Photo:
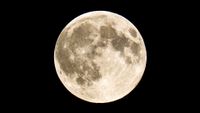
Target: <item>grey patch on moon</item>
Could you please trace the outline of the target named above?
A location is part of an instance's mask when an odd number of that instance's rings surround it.
[[[131,28],[130,27],[129,32],[133,37],[137,37],[137,33],[135,29]]]
[[[73,51],[74,54],[76,52],[74,52],[75,50],[76,48],[85,46],[91,44],[93,40],[88,38],[92,31],[89,30],[93,28],[89,28],[93,26],[92,25],[87,23],[84,23],[79,26],[77,27],[79,28],[75,28],[70,38],[71,39],[69,44],[69,48]]]
[[[63,41],[59,41],[60,44],[58,44],[59,46],[57,50],[56,51],[56,56],[58,60],[59,63],[60,61],[60,68],[64,71],[66,75],[74,75],[75,73],[79,76],[76,78],[77,84],[81,85],[85,85],[86,81],[90,83],[86,84],[88,85],[92,85],[91,84],[90,82],[95,81],[101,78],[101,73],[100,75],[99,69],[97,65],[91,61],[83,60],[84,55],[78,55],[78,53],[76,51],[77,48],[82,48],[86,46],[91,45],[91,50],[92,52],[89,51],[89,52],[85,54],[88,54],[88,58],[94,58],[95,55],[98,55],[95,50],[96,49],[94,45],[93,47],[91,44],[93,41],[93,40],[88,38],[92,31],[89,30],[92,29],[93,26],[92,25],[87,23],[83,23],[76,28],[74,28],[73,32],[70,37],[66,37],[70,39],[69,42],[69,47],[66,49],[63,48],[63,44],[64,45]],[[70,55],[71,55],[75,56],[73,61],[70,59]],[[91,65],[90,67],[88,64],[89,62]],[[85,73],[85,72],[88,72],[86,76]],[[60,39],[64,38],[65,37],[61,37]],[[79,67],[82,66],[82,69]]]
[[[130,45],[131,50],[133,54],[140,56],[139,53],[141,49],[140,44],[136,43],[137,42],[132,42]]]
[[[130,48],[130,49],[134,55],[140,57],[140,53],[139,53],[141,49],[139,43],[137,43],[133,41],[126,37],[124,36],[126,35],[121,34],[121,36],[117,35],[117,32],[114,39],[112,39],[111,43],[113,47],[116,51],[119,51],[121,55],[125,60],[125,62],[128,64],[137,63],[140,61],[133,62],[130,57],[125,55],[124,53],[124,49],[125,47]]]
[[[127,56],[126,55],[125,60],[127,64],[132,64],[133,62],[129,56]]]
[[[126,58],[124,58],[126,62],[126,63],[130,64],[134,63],[130,60],[130,57],[125,56],[124,53],[124,47],[130,47],[132,51],[133,54],[140,56],[139,54],[140,48],[139,49],[139,44],[136,43],[130,40],[129,38],[125,37],[126,36],[122,33],[118,33],[121,35],[118,35],[117,31],[109,25],[107,26],[106,27],[105,25],[100,27],[100,35],[102,39],[100,40],[104,40],[108,41],[108,39],[111,39],[111,43],[113,47],[116,51],[119,51],[122,56]],[[132,36],[136,37],[137,35],[136,31],[133,29],[129,29],[129,33],[130,32]]]
[[[64,49],[61,45],[59,45],[56,51],[56,57],[59,63],[60,63],[60,67],[63,71],[64,72],[66,73],[64,74],[69,74],[73,73],[72,69],[73,71],[75,67],[75,65],[72,60],[71,61],[69,57],[70,57],[68,50]]]
[[[82,85],[85,84],[85,80],[81,77],[78,77],[76,80],[78,84]]]
[[[116,38],[111,41],[112,45],[113,46],[115,50],[122,52],[124,51],[124,47],[129,45],[128,42],[129,39],[123,36],[117,36]]]
[[[108,39],[116,38],[117,34],[116,36],[116,32],[115,29],[110,26],[101,26],[100,29],[101,38]]]

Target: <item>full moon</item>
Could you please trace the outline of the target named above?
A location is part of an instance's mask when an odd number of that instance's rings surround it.
[[[72,94],[79,98],[88,102],[97,103],[106,103],[115,101],[122,98],[131,92],[137,85],[141,79],[143,75],[146,65],[147,58],[145,45],[143,39],[141,35],[135,26],[128,20],[122,16],[118,14],[106,11],[94,11],[85,13],[77,17],[67,24],[60,34],[57,40],[54,51],[54,61],[57,74],[59,78],[68,91]]]

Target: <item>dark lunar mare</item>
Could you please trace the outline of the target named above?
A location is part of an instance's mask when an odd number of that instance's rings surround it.
[[[95,45],[91,46],[91,52],[87,53],[88,56],[87,57],[92,59],[89,62],[90,62],[92,66],[89,66],[88,62],[88,61],[82,59],[81,56],[76,55],[75,49],[78,48],[90,45],[91,44],[93,40],[88,38],[91,33],[90,28],[91,30],[93,26],[91,24],[87,23],[84,23],[82,24],[76,28],[74,28],[74,30],[71,36],[71,37],[62,36],[58,41],[56,53],[56,56],[60,65],[60,67],[68,77],[76,73],[78,76],[76,79],[77,83],[80,85],[89,85],[93,84],[90,82],[99,80],[102,76],[99,71],[99,67],[93,62],[92,61],[95,55],[99,55],[95,52],[95,49],[98,47]],[[64,48],[64,45],[67,39],[68,39],[69,43],[69,47],[68,48]],[[74,56],[74,60],[71,60],[70,58],[70,54],[73,54]],[[85,74],[86,70],[88,73],[88,75],[86,77]],[[99,45],[104,46],[106,46],[101,43],[99,43]],[[82,66],[82,69],[79,67]]]

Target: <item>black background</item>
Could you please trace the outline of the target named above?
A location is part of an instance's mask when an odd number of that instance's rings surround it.
[[[3,81],[3,94],[4,105],[9,106],[13,106],[13,109],[5,109],[9,110],[29,111],[64,112],[133,112],[142,110],[147,111],[160,111],[183,110],[195,108],[195,103],[199,99],[195,97],[196,93],[196,82],[192,82],[192,79],[198,75],[189,69],[196,70],[195,66],[191,64],[193,57],[195,45],[190,43],[197,36],[191,36],[194,29],[193,25],[196,25],[194,18],[198,13],[197,9],[194,4],[184,2],[180,3],[168,2],[148,2],[142,1],[140,2],[124,0],[120,2],[107,0],[107,1],[88,0],[80,1],[72,0],[74,1],[62,2],[49,2],[45,3],[35,2],[26,2],[16,4],[15,7],[9,5],[3,10],[6,10],[3,23],[5,24],[4,30],[9,31],[5,33],[5,40],[2,47],[9,59],[5,66],[6,81]],[[114,102],[103,104],[95,104],[83,101],[69,93],[60,81],[55,71],[53,55],[56,41],[62,29],[74,18],[84,13],[96,10],[101,10],[110,11],[122,15],[134,24],[138,29],[143,37],[147,51],[147,65],[142,80],[132,92],[123,98]]]

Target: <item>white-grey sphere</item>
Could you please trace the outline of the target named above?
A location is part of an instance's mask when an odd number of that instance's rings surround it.
[[[115,101],[122,98],[128,94],[134,89],[141,79],[143,75],[146,65],[147,58],[145,45],[142,37],[140,33],[134,25],[130,21],[118,14],[106,11],[92,11],[81,15],[72,20],[62,31],[59,36],[56,43],[54,53],[54,61],[57,74],[59,78],[68,91],[77,97],[81,99],[89,102],[98,103],[105,103]]]

